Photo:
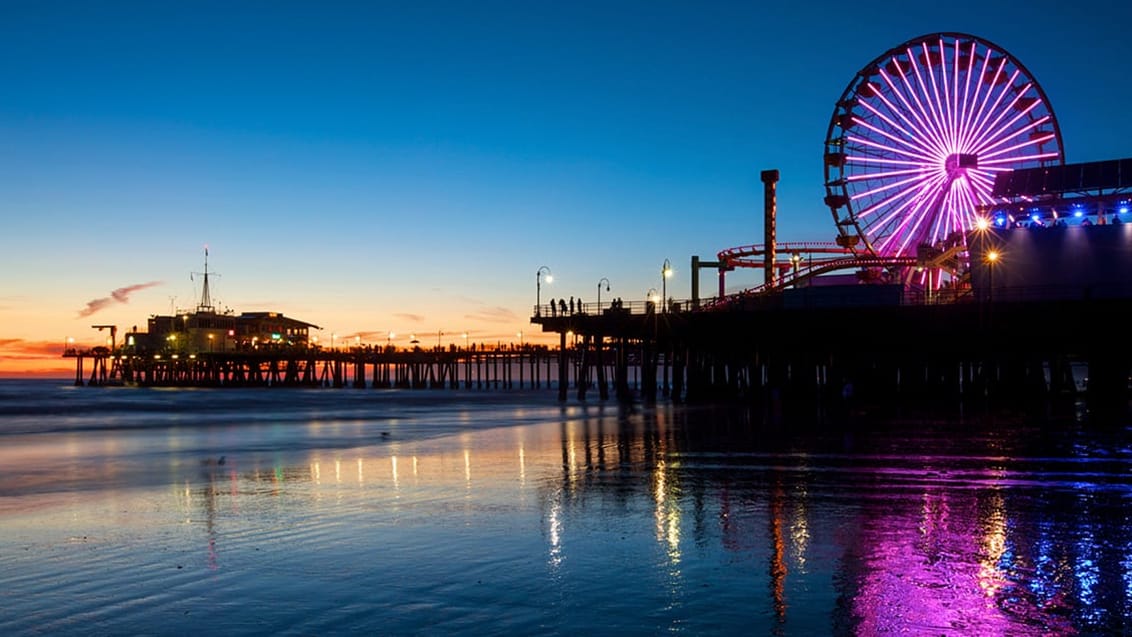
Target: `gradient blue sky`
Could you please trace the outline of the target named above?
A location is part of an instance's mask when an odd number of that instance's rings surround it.
[[[542,298],[575,295],[593,302],[600,277],[612,280],[612,295],[638,301],[655,286],[665,257],[675,264],[670,295],[689,296],[689,256],[762,241],[760,169],[781,169],[779,240],[831,240],[835,226],[822,202],[822,145],[834,103],[857,71],[888,48],[925,33],[961,30],[995,42],[1024,63],[1045,89],[1060,122],[1068,162],[1132,156],[1131,2],[807,2],[54,2],[9,0],[0,5],[0,208],[3,218],[0,302],[0,354],[9,368],[37,343],[59,344],[67,336],[97,341],[92,322],[144,325],[147,315],[193,304],[203,244],[211,247],[215,300],[237,311],[275,309],[345,335],[362,332],[473,333],[472,339],[496,340],[527,329],[537,267],[548,264],[556,277]],[[123,286],[161,281],[87,318],[77,314],[87,303]],[[736,288],[758,280],[754,272],[732,276]]]

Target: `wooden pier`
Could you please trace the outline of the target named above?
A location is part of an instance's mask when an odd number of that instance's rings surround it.
[[[309,348],[195,354],[190,356],[134,356],[105,348],[66,353],[76,359],[75,384],[216,387],[296,387],[436,389],[544,389],[556,391],[558,399],[588,399],[650,402],[663,399],[683,402],[746,401],[774,409],[779,402],[832,408],[849,400],[863,404],[899,401],[924,404],[978,400],[1026,402],[1077,396],[1082,390],[1091,410],[1126,414],[1129,397],[1130,353],[1123,327],[1132,321],[1132,298],[1037,301],[1003,299],[946,303],[915,302],[892,305],[827,307],[792,306],[780,297],[756,297],[743,304],[716,311],[692,311],[690,303],[674,303],[667,312],[648,304],[616,308],[588,306],[568,315],[539,312],[530,320],[558,336],[558,347],[528,345],[481,349],[392,350],[374,349],[332,350]]]
[[[613,378],[613,370],[592,371],[593,357],[578,347],[556,349],[529,344],[480,349],[451,348],[430,350],[283,348],[236,352],[199,353],[188,355],[137,355],[102,347],[88,350],[70,349],[63,355],[76,360],[75,384],[95,386],[126,385],[148,387],[307,387],[396,389],[455,389],[478,390],[527,389],[578,388],[584,398],[587,389],[597,388],[603,398],[608,397],[608,386],[597,387],[597,379]],[[627,396],[630,373],[625,368],[623,394]],[[633,374],[633,390],[639,390],[639,375]]]
[[[995,299],[903,299],[891,304],[852,303],[828,306],[782,296],[755,297],[716,311],[689,311],[690,303],[673,304],[667,312],[651,307],[641,313],[610,311],[548,317],[541,311],[532,321],[557,334],[563,347],[568,333],[582,340],[580,367],[583,381],[591,366],[600,374],[607,362],[601,357],[615,356],[613,386],[623,387],[624,365],[620,357],[636,352],[642,377],[640,397],[647,401],[661,397],[690,402],[742,400],[762,404],[770,411],[783,404],[839,409],[847,404],[940,404],[979,401],[1021,404],[1038,404],[1083,393],[1091,412],[1127,415],[1132,354],[1123,326],[1132,321],[1132,298],[1095,298],[1032,300],[1028,294],[1003,295]]]

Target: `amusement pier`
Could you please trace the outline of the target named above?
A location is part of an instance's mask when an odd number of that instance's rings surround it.
[[[1024,405],[1082,398],[1091,414],[1128,414],[1130,360],[1125,327],[1132,322],[1132,158],[1066,164],[1060,130],[1049,100],[1029,71],[1003,48],[975,36],[955,32],[925,35],[884,52],[857,72],[835,104],[822,157],[826,206],[833,217],[833,242],[779,242],[777,235],[779,171],[763,170],[762,243],[721,250],[713,257],[690,256],[691,291],[683,300],[668,296],[669,261],[659,269],[660,292],[643,301],[606,300],[593,303],[542,302],[540,285],[551,269],[538,266],[531,322],[559,338],[555,347],[526,344],[399,349],[391,347],[322,348],[310,340],[311,324],[270,312],[218,314],[208,297],[207,254],[203,294],[196,311],[150,318],[146,330],[131,329],[119,345],[116,326],[94,326],[111,331],[109,347],[65,351],[76,360],[75,384],[132,384],[146,386],[533,389],[556,391],[559,398],[700,402],[740,399],[773,408],[780,403],[818,405],[991,401]],[[742,267],[762,272],[761,284],[729,293],[726,276]],[[715,274],[711,295],[701,294],[701,278]]]

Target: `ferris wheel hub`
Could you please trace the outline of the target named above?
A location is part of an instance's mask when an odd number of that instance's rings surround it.
[[[966,174],[967,169],[978,169],[978,158],[977,154],[969,153],[956,153],[948,156],[945,161],[945,167],[951,179],[957,178]]]

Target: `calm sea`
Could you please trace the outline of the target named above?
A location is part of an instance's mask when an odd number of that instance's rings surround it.
[[[987,635],[1106,634],[1132,631],[1132,450],[1127,428],[976,419],[929,422],[858,422],[850,429],[794,421],[766,427],[741,408],[556,403],[551,391],[183,390],[72,387],[62,382],[0,382],[0,634],[502,634]]]

